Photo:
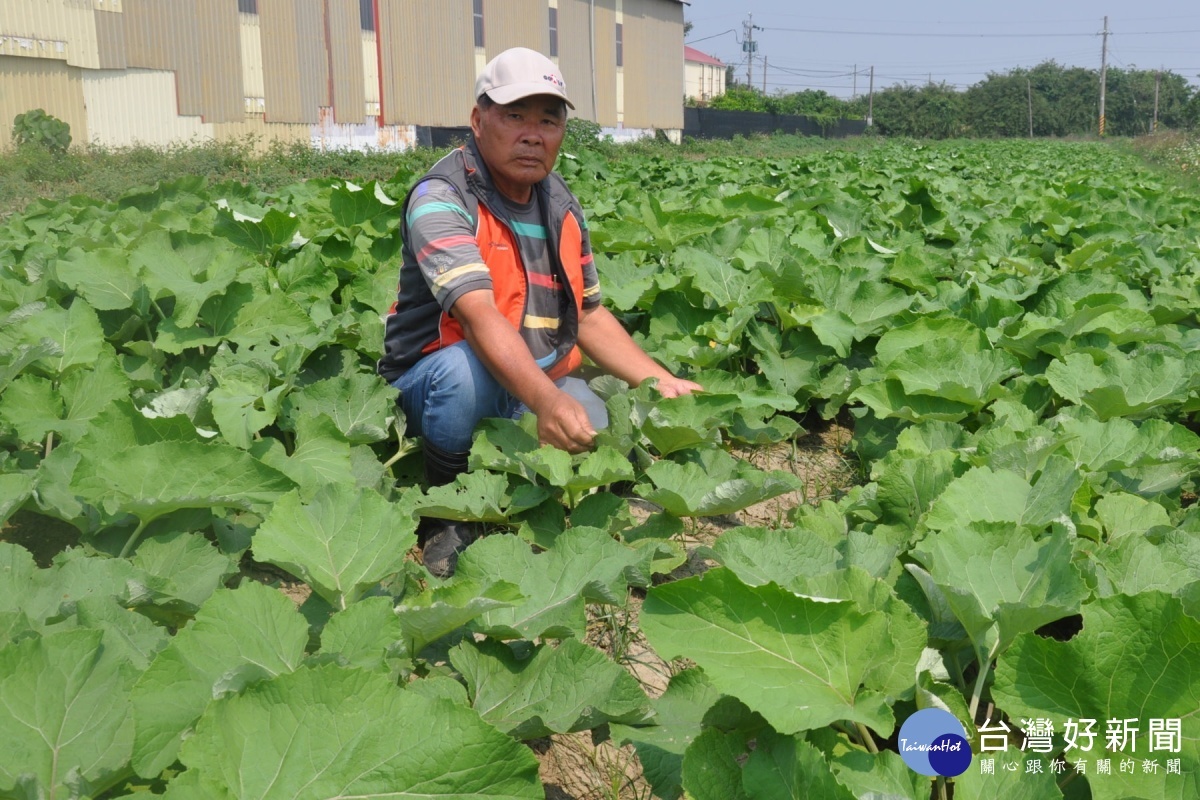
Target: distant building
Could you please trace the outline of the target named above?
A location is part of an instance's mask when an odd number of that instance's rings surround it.
[[[718,59],[691,47],[684,45],[684,77],[685,97],[703,103],[725,93],[726,65]]]
[[[615,132],[683,128],[679,56],[683,43],[683,0],[287,0],[0,0],[0,148],[9,146],[14,116],[38,107],[70,124],[74,141],[119,146],[140,143],[160,145],[193,139],[230,140],[252,135],[262,141],[310,141],[317,146],[397,149],[410,146],[431,128],[466,126],[476,74],[491,57],[518,44],[545,52],[560,64],[578,115]]]

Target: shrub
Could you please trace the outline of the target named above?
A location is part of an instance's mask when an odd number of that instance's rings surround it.
[[[17,115],[14,119],[12,137],[18,147],[39,146],[55,153],[65,153],[71,144],[72,139],[69,125],[39,108]]]

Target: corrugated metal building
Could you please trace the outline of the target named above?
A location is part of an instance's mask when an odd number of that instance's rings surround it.
[[[256,137],[258,141],[310,141],[317,146],[404,148],[416,142],[417,126],[461,126],[467,124],[475,75],[492,56],[518,44],[545,52],[560,64],[578,115],[609,129],[682,129],[683,0],[300,0],[0,0],[0,148],[10,145],[12,118],[38,107],[70,124],[74,141],[116,146],[140,143],[163,145],[186,140]]]

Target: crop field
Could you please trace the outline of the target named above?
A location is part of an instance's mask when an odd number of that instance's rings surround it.
[[[313,180],[274,192],[186,177],[106,203],[85,197],[39,202],[0,223],[0,746],[0,798],[366,798],[814,798],[1195,800],[1200,790],[1200,196],[1106,144],[1061,142],[890,143],[769,159],[564,156],[559,167],[586,209],[606,302],[652,356],[705,385],[705,393],[671,400],[597,377],[612,420],[593,452],[577,456],[538,446],[531,422],[486,421],[472,446],[470,474],[428,492],[419,485],[420,443],[406,438],[392,390],[373,374],[397,277],[399,201],[416,175],[403,170],[389,181]],[[958,777],[925,777],[907,766],[898,729],[916,710],[942,708],[963,722],[974,760]],[[490,533],[463,553],[455,578],[437,581],[411,555],[419,515],[488,522]],[[548,752],[580,738],[620,757],[593,787],[568,791],[547,776]],[[831,430],[824,455],[841,466],[838,484],[815,489],[796,458],[804,442]]]

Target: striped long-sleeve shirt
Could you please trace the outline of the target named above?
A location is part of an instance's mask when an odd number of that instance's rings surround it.
[[[478,245],[472,217],[454,186],[442,180],[428,180],[419,185],[408,206],[407,215],[410,248],[435,300],[442,310],[449,311],[457,299],[467,292],[491,288],[492,280]],[[569,299],[559,280],[553,273],[547,247],[547,233],[535,192],[528,204],[519,204],[503,198],[504,208],[492,210],[508,225],[516,240],[521,260],[529,277],[527,302],[520,332],[535,359],[544,369],[551,363],[559,344],[559,326]],[[584,270],[583,309],[594,308],[601,302],[600,289],[585,227],[581,253]]]

